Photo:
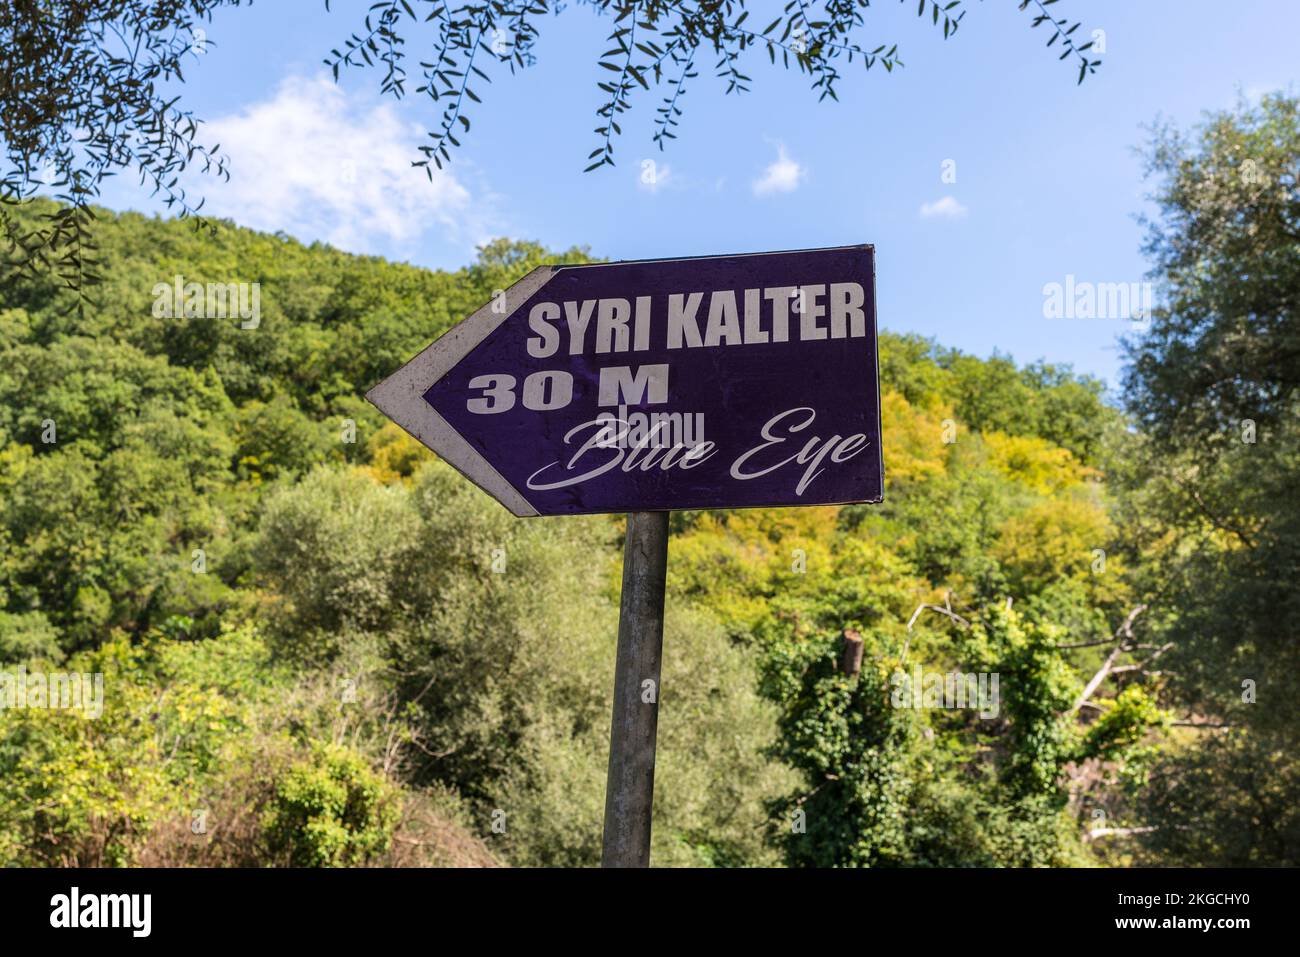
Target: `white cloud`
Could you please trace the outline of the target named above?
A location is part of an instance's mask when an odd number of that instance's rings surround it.
[[[945,218],[961,218],[967,215],[969,209],[950,195],[929,203],[923,203],[920,209],[920,215],[924,218],[940,217]]]
[[[765,169],[761,177],[753,181],[752,186],[755,196],[763,196],[778,192],[790,192],[796,189],[806,174],[806,170],[798,163],[790,158],[783,144],[777,144],[778,158]]]
[[[199,191],[208,198],[203,211],[259,230],[281,230],[306,240],[323,240],[348,251],[373,253],[414,244],[432,226],[479,242],[485,232],[481,215],[476,214],[469,190],[450,172],[434,170],[432,182],[410,161],[421,157],[416,148],[424,140],[424,131],[401,122],[393,105],[346,92],[326,76],[286,78],[270,99],[253,104],[236,114],[218,118],[205,125],[204,142],[217,143],[230,159],[230,182],[205,181]]]

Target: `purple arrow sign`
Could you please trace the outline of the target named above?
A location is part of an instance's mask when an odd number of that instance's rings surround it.
[[[374,405],[519,516],[610,512],[879,502],[883,495],[873,249],[866,245],[789,252],[538,268],[459,324],[367,394]]]

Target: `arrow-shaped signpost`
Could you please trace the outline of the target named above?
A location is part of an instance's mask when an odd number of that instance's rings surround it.
[[[647,866],[649,853],[670,510],[880,502],[883,490],[877,357],[873,247],[854,246],[764,254],[539,267],[461,322],[367,394],[380,410],[519,517],[627,512],[603,851],[603,866]]]

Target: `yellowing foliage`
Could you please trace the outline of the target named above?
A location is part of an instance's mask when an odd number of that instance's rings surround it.
[[[682,595],[707,596],[718,618],[729,625],[749,629],[768,613],[767,601],[775,589],[797,588],[809,567],[831,568],[832,546],[839,508],[830,506],[798,509],[760,509],[735,511],[722,520],[711,514],[703,515],[689,532],[674,537],[669,571],[672,588]]]
[[[368,473],[378,481],[389,484],[405,479],[409,479],[420,464],[434,457],[432,453],[395,423],[389,421],[369,439],[368,446],[372,460],[367,469]]]
[[[989,461],[999,472],[1037,492],[1044,494],[1053,494],[1083,481],[1096,471],[1083,467],[1068,450],[1036,436],[1014,436],[992,430],[982,436],[989,453]]]
[[[945,420],[953,424],[948,427],[955,439],[956,424],[951,408],[936,402],[929,408],[916,408],[900,393],[887,389],[881,394],[881,411],[886,477],[887,482],[904,482],[923,481],[944,472],[946,457],[944,440]]]
[[[1063,578],[1076,579],[1090,584],[1095,598],[1103,600],[1120,597],[1122,573],[1118,557],[1109,553],[1108,547],[1114,535],[1114,529],[1107,514],[1100,504],[1082,495],[1046,500],[1014,515],[1002,525],[994,554],[1022,588],[1036,590]]]

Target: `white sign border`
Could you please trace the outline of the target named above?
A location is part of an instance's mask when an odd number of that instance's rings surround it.
[[[518,517],[537,517],[540,513],[424,399],[425,393],[460,361],[511,316],[515,310],[497,312],[490,301],[442,335],[415,357],[366,393],[366,399],[406,431]],[[525,303],[555,275],[557,267],[541,266],[512,285],[505,293],[507,303]]]

